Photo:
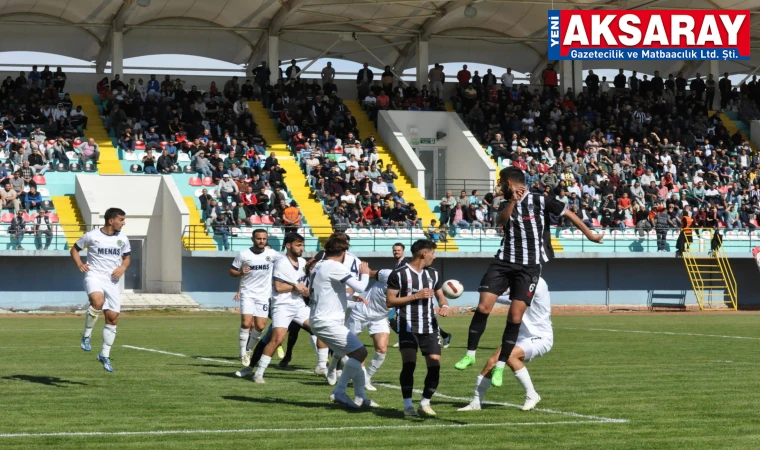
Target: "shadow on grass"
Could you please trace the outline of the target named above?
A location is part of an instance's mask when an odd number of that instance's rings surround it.
[[[262,404],[281,405],[285,404],[303,408],[316,408],[334,410],[343,410],[349,413],[371,413],[379,417],[394,419],[398,419],[407,423],[420,423],[429,420],[433,420],[437,423],[446,424],[468,424],[469,422],[454,420],[436,418],[432,419],[414,418],[407,418],[404,416],[403,409],[395,409],[382,407],[367,409],[349,409],[339,404],[327,402],[317,402],[297,401],[279,398],[263,397],[258,398],[243,396],[221,396],[226,400]]]
[[[14,375],[10,376],[2,377],[2,379],[21,381],[57,387],[67,387],[70,385],[77,385],[86,386],[87,384],[80,382],[67,380],[56,377],[26,375]]]
[[[195,355],[190,357],[197,359],[203,358],[224,360],[235,361],[240,361],[240,357],[220,356],[211,356],[199,355]]]

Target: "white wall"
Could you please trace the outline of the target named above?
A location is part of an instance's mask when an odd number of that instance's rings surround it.
[[[410,151],[412,139],[427,138],[436,138],[436,132],[447,133],[445,138],[437,140],[435,144],[413,144],[417,147],[446,148],[446,179],[473,180],[489,180],[492,185],[496,177],[496,168],[494,163],[456,113],[448,112],[423,112],[401,111],[389,111],[382,113],[379,122],[380,127],[384,121],[392,121],[396,129],[400,130]],[[388,138],[381,132],[384,140],[388,143]],[[419,179],[424,187],[424,177]],[[412,133],[411,129],[417,129],[416,134]]]
[[[150,176],[110,175],[92,176],[78,175],[76,179],[76,197],[85,222],[89,225],[99,225],[103,223],[103,215],[109,207],[117,207],[126,211],[126,223],[122,231],[127,237],[145,239],[143,277],[146,292],[181,293],[182,249],[181,233],[189,221],[189,212],[175,183],[171,176]]]
[[[412,183],[420,192],[423,198],[425,198],[425,168],[408,142],[402,129],[396,121],[391,118],[390,111],[381,111],[378,120],[378,131],[381,137],[385,142],[402,167]]]

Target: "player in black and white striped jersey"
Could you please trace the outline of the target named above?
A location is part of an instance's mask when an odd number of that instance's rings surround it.
[[[476,351],[480,338],[485,330],[487,319],[499,295],[509,289],[511,301],[506,327],[502,337],[502,351],[497,364],[493,371],[492,384],[496,387],[501,387],[504,368],[517,340],[523,315],[531,303],[541,276],[541,264],[548,262],[553,255],[550,232],[550,216],[563,216],[582,232],[592,242],[601,242],[603,234],[594,234],[575,214],[568,210],[566,205],[553,197],[529,193],[525,183],[525,175],[519,168],[509,167],[500,171],[500,189],[509,200],[505,208],[496,218],[496,224],[503,224],[504,237],[500,248],[479,285],[480,299],[469,329],[467,354],[454,367],[463,370],[474,364]]]
[[[419,240],[412,245],[413,261],[394,270],[388,280],[387,298],[386,303],[388,307],[394,307],[398,310],[396,317],[399,336],[399,345],[402,357],[402,368],[400,379],[405,415],[410,416],[422,415],[430,417],[437,415],[430,405],[430,401],[438,385],[440,373],[440,361],[441,347],[439,343],[438,326],[433,298],[438,301],[440,316],[445,317],[449,312],[448,303],[441,290],[442,280],[435,268],[430,267],[435,259],[435,243],[427,240]],[[412,400],[417,354],[418,348],[426,359],[427,374],[419,410],[415,411]]]

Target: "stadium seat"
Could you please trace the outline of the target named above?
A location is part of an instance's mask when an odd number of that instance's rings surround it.
[[[29,214],[30,221],[34,222],[39,215],[39,213],[35,212],[30,215]]]
[[[629,228],[634,228],[635,226],[634,222],[632,218],[628,218],[624,220],[624,225]]]
[[[136,153],[127,151],[124,155],[124,160],[129,161],[138,161],[138,157]]]
[[[202,181],[202,185],[205,186],[215,186],[213,182],[213,178],[209,177],[204,177]]]
[[[191,160],[190,156],[185,152],[179,152],[178,157],[178,162],[185,162],[189,163]]]
[[[623,230],[623,238],[629,240],[633,240],[638,238],[638,234],[634,230],[629,228],[630,229]],[[579,238],[581,237],[583,236],[579,236]]]
[[[96,167],[92,162],[88,161],[89,162],[85,163],[84,168],[83,167],[84,172],[95,172],[97,171]]]
[[[399,231],[394,228],[387,228],[384,233],[386,237],[391,238],[397,238],[399,234],[398,232]]]
[[[51,223],[59,223],[59,219],[60,221],[58,214],[54,213],[50,213],[50,215],[49,215]]]
[[[261,220],[263,225],[273,225],[274,223],[274,222],[273,218],[269,215],[264,215]]]
[[[202,181],[199,177],[195,176],[196,177],[190,177],[189,180],[189,185],[192,186],[202,186],[203,182]]]
[[[385,236],[385,233],[383,229],[381,228],[375,228],[373,229],[372,230],[372,234],[377,238],[381,238]]]
[[[583,233],[579,230],[574,230],[573,233],[573,238],[576,239],[580,239],[584,238],[584,237]]]
[[[33,177],[33,181],[38,185],[44,185],[46,184],[46,180],[44,176],[42,175],[36,175]]]
[[[14,217],[14,214],[9,212],[5,212],[7,213],[2,213],[2,215],[0,215],[0,222],[5,223],[11,223]]]
[[[726,240],[739,240],[739,231],[729,230],[724,233],[723,238]]]
[[[56,140],[54,139],[49,139],[47,142],[47,144],[51,146],[55,144],[56,142]]]
[[[272,227],[270,230],[270,234],[273,236],[281,237],[284,236],[284,232],[282,228],[278,227]]]
[[[480,239],[483,237],[484,233],[482,229],[478,228],[474,228],[473,230],[472,228],[472,237],[475,239]],[[424,237],[424,232],[423,235]]]
[[[501,238],[499,237],[497,232],[496,229],[490,228],[485,231],[485,237],[488,238]]]
[[[591,221],[595,228],[596,227],[601,227],[601,224],[597,218],[592,218]]]
[[[740,240],[748,240],[750,239],[749,232],[745,231],[738,231],[737,234],[737,238]]]
[[[568,229],[564,229],[560,231],[560,238],[567,239],[571,239],[574,237],[572,231]]]
[[[138,164],[132,164],[130,167],[130,172],[133,173],[141,173],[143,172],[142,167]]]
[[[468,239],[472,238],[472,231],[468,229],[461,229],[458,234],[458,237],[466,239]]]
[[[425,239],[426,237],[425,233],[422,229],[418,228],[414,228],[412,231],[412,238],[419,239]]]
[[[135,142],[135,150],[146,150],[146,145],[144,141],[140,140],[136,141]]]
[[[166,141],[161,141],[163,142],[159,142],[159,145],[162,150],[166,148],[166,147],[169,143]]]
[[[253,225],[261,225],[262,223],[261,217],[257,215],[251,215],[249,219]]]
[[[359,237],[371,237],[371,234],[369,229],[365,228],[362,228],[358,230],[358,233]]]
[[[349,237],[353,238],[358,236],[358,230],[355,228],[351,228],[347,230],[346,229],[346,233]]]
[[[76,138],[73,142],[73,146],[76,147],[80,146],[84,141],[83,142],[80,138]]]

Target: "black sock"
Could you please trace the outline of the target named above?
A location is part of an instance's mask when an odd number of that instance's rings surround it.
[[[424,388],[423,392],[422,397],[427,399],[431,399],[437,388],[439,383],[440,373],[440,365],[434,366],[428,366],[428,371],[424,383]]]
[[[413,389],[414,385],[414,373],[416,366],[416,362],[406,362],[402,364],[402,368],[399,379],[403,398],[412,398]]]
[[[288,337],[286,349],[286,354],[284,359],[292,359],[292,352],[295,345],[298,339],[299,333],[302,327],[295,322],[291,322],[288,329]]]
[[[444,339],[448,338],[450,335],[450,334],[446,332],[441,328],[439,326],[439,332],[440,336]]]
[[[506,362],[509,358],[518,338],[521,323],[513,323],[508,321],[503,334],[502,341],[502,349],[499,357],[499,361]]]
[[[488,317],[489,315],[480,312],[476,310],[470,324],[469,331],[467,349],[471,351],[477,350],[480,339],[486,328]]]
[[[255,368],[259,361],[267,344],[264,339],[260,339],[255,348],[250,363],[248,367]]]
[[[398,323],[397,319],[395,317],[389,321],[390,328],[397,334],[398,334],[399,330]]]

